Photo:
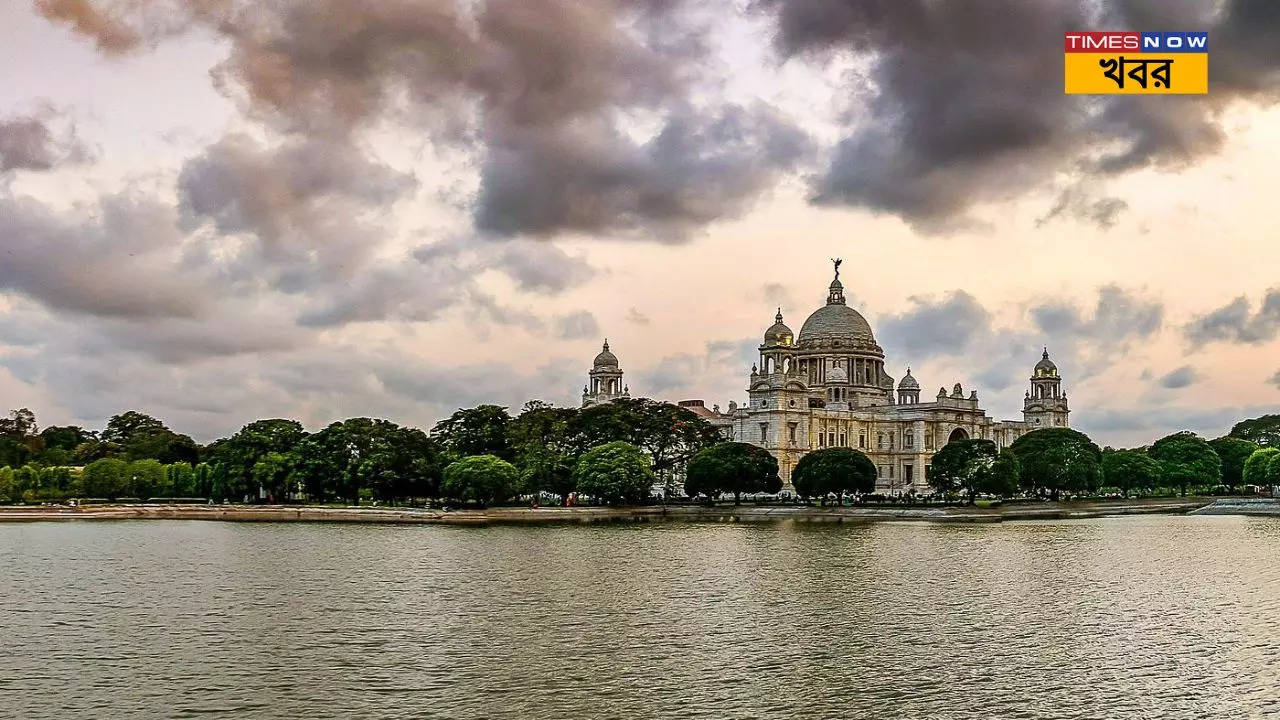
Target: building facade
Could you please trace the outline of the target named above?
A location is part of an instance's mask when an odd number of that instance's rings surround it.
[[[1024,396],[1023,420],[994,420],[981,408],[977,391],[966,393],[959,382],[949,392],[942,387],[930,402],[921,402],[921,386],[909,369],[898,383],[886,371],[885,355],[864,316],[846,304],[837,261],[825,304],[807,317],[797,337],[785,323],[780,308],[759,347],[759,356],[748,377],[746,405],[730,402],[726,412],[707,410],[701,400],[680,403],[723,430],[726,438],[763,447],[777,457],[785,489],[791,490],[790,476],[798,461],[807,453],[829,447],[854,447],[869,456],[878,469],[877,493],[896,494],[928,492],[926,475],[933,454],[954,439],[989,439],[1002,450],[1023,434],[1042,427],[1068,427],[1069,407],[1058,370],[1045,349],[1030,378],[1030,388]],[[621,396],[629,396],[627,387],[621,384],[621,372],[607,344],[591,370],[590,394],[584,389],[583,406],[612,399],[609,392],[621,389]],[[603,379],[611,390],[601,391],[597,381]]]

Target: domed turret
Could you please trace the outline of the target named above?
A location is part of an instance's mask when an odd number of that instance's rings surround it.
[[[1035,377],[1058,377],[1058,370],[1056,364],[1049,359],[1049,355],[1047,351],[1047,347],[1045,347],[1041,360],[1035,364],[1033,375]]]
[[[906,374],[898,384],[898,390],[919,390],[920,386],[917,380],[912,376],[909,366],[906,373]]]
[[[898,385],[898,404],[916,404],[919,402],[920,386],[918,382],[912,375],[909,366],[905,375]]]
[[[629,388],[623,383],[623,373],[619,366],[618,358],[611,352],[606,338],[603,344],[601,352],[594,358],[592,368],[588,373],[589,377],[588,387],[583,389],[583,407],[609,402],[615,399],[630,397]]]
[[[610,350],[609,344],[606,338],[603,344],[601,352],[594,358],[593,365],[594,368],[617,368],[619,363],[617,358]]]
[[[783,322],[783,318],[780,307],[775,317],[775,322],[766,332],[764,336],[764,345],[792,345],[794,337],[792,330]]]

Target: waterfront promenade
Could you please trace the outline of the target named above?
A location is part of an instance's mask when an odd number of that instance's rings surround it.
[[[572,524],[649,522],[850,523],[900,521],[988,523],[1016,520],[1092,518],[1119,515],[1165,513],[1280,515],[1280,501],[1260,499],[1189,497],[1185,498],[1152,498],[1106,501],[1012,503],[993,508],[983,507],[873,506],[851,507],[724,505],[709,506],[689,505],[621,507],[503,507],[451,510],[400,508],[257,505],[176,505],[154,504],[63,506],[0,506],[0,522],[99,520],[171,520],[176,519],[243,522],[312,522],[476,525],[519,524]]]

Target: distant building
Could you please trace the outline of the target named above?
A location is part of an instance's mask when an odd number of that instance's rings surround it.
[[[728,439],[764,447],[778,458],[782,479],[789,490],[792,469],[807,452],[830,447],[853,447],[867,454],[878,468],[877,493],[927,492],[926,472],[935,452],[953,439],[989,439],[1002,449],[1024,434],[1042,427],[1068,427],[1069,410],[1058,369],[1045,349],[1030,378],[1031,386],[1024,398],[1023,420],[996,421],[980,408],[976,390],[966,394],[958,381],[949,393],[942,387],[931,402],[920,402],[921,386],[909,369],[897,385],[885,370],[885,356],[864,316],[846,305],[838,262],[825,304],[807,317],[797,338],[784,322],[780,308],[759,347],[759,361],[752,367],[747,386],[748,404],[740,406],[731,401],[723,414],[717,405],[710,411],[700,399],[679,403],[722,429]],[[590,373],[590,383],[583,393],[583,406],[629,396],[629,388],[622,384],[622,373],[606,342]]]

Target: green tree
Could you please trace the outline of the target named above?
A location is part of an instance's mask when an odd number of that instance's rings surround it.
[[[127,494],[131,483],[128,462],[115,458],[104,458],[90,463],[84,468],[82,476],[82,487],[86,496],[114,500]]]
[[[928,483],[939,493],[963,492],[971,504],[987,482],[997,457],[997,449],[993,441],[982,439],[969,439],[949,441],[933,458],[928,473]]]
[[[295,457],[291,454],[271,452],[262,456],[254,466],[251,473],[252,483],[266,493],[269,502],[275,503],[285,497],[289,489],[289,482],[295,466]]]
[[[436,424],[431,434],[442,445],[450,460],[480,455],[493,455],[509,461],[512,457],[508,436],[508,425],[512,421],[505,407],[494,405],[482,405],[469,409],[461,409]]]
[[[1268,462],[1265,476],[1266,486],[1273,487],[1280,485],[1280,455],[1270,457]]]
[[[1130,450],[1121,450],[1103,453],[1102,464],[1105,485],[1119,489],[1126,499],[1133,490],[1149,490],[1157,485],[1160,479],[1160,467],[1157,462],[1143,452]]]
[[[1280,456],[1280,448],[1273,448],[1267,447],[1254,452],[1246,462],[1243,474],[1243,480],[1244,484],[1261,487],[1271,485],[1267,478],[1269,464],[1274,457]]]
[[[238,498],[258,493],[259,483],[254,477],[255,466],[266,456],[273,454],[286,455],[291,454],[307,436],[300,422],[284,419],[264,419],[249,423],[231,436],[213,443],[204,451],[210,464],[220,465],[224,468],[225,476],[224,483],[227,496]]]
[[[1260,417],[1242,421],[1233,426],[1229,434],[1231,436],[1252,442],[1262,447],[1269,447],[1280,448],[1280,414],[1268,414]]]
[[[516,468],[504,460],[493,455],[480,455],[462,459],[451,464],[445,468],[441,485],[441,493],[446,497],[463,502],[473,501],[482,506],[496,504],[507,500],[515,494],[519,480]]]
[[[132,496],[142,499],[147,499],[153,497],[165,497],[170,495],[170,489],[168,485],[168,475],[164,465],[158,460],[148,458],[131,462],[128,467],[129,479],[129,491]]]
[[[1228,436],[1209,441],[1210,447],[1217,453],[1222,462],[1222,480],[1223,484],[1233,489],[1243,483],[1243,474],[1244,466],[1250,456],[1259,449],[1258,445],[1250,441]]]
[[[520,469],[522,492],[531,493],[547,492],[560,496],[562,503],[567,503],[568,497],[574,490],[572,470],[577,458],[569,430],[570,424],[578,411],[570,408],[556,408],[540,401],[528,401],[518,417],[512,420],[508,426],[508,434],[516,466]]]
[[[129,460],[156,459],[162,463],[183,462],[195,463],[198,459],[198,447],[189,436],[174,433],[156,418],[136,411],[129,411],[111,417],[100,435],[101,442],[117,446],[122,449],[122,454]]]
[[[1180,487],[1181,495],[1185,496],[1189,485],[1216,485],[1222,481],[1222,461],[1206,441],[1190,431],[1182,431],[1157,440],[1148,451],[1148,455],[1160,465],[1162,483],[1170,487]]]
[[[827,494],[836,494],[841,505],[845,493],[860,494],[872,492],[875,487],[877,473],[874,463],[864,454],[854,449],[837,447],[810,452],[800,459],[792,473],[792,483],[799,495],[804,498],[815,497],[825,498]]]
[[[415,497],[437,497],[441,474],[442,450],[437,441],[418,429],[402,427],[386,421],[377,421],[374,426],[370,450],[358,467],[361,485],[370,489],[374,498],[384,502],[394,502]]]
[[[583,409],[574,416],[569,428],[573,443],[580,453],[590,448],[613,441],[626,441],[649,455],[651,468],[665,487],[673,483],[679,468],[700,451],[723,440],[723,436],[715,427],[686,408],[644,398],[623,398]]]
[[[1020,464],[1022,487],[1030,492],[1048,493],[1053,500],[1057,500],[1061,492],[1091,492],[1101,484],[1101,450],[1087,435],[1068,428],[1046,428],[1032,431],[1018,438],[1010,447]]]
[[[685,493],[691,496],[702,494],[712,501],[719,493],[733,493],[736,504],[740,504],[741,493],[776,492],[781,489],[777,460],[767,450],[745,443],[723,442],[701,451],[691,458],[686,469]]]
[[[193,468],[194,474],[194,485],[193,496],[200,497],[208,498],[212,496],[212,472],[213,468],[207,463],[200,463]]]
[[[574,469],[574,479],[578,492],[593,497],[599,501],[610,504],[638,503],[651,497],[655,477],[650,467],[649,459],[634,445],[621,441],[613,441],[590,449],[582,455]]]
[[[21,493],[14,478],[14,472],[12,468],[8,466],[2,466],[0,469],[0,502],[4,502],[9,503],[21,501]]]
[[[191,498],[197,494],[196,470],[189,464],[180,462],[170,464],[164,467],[167,477],[167,484],[173,497]]]
[[[37,434],[38,428],[34,413],[27,408],[12,410],[7,418],[0,417],[0,465],[19,467],[26,464],[43,450],[43,440]]]
[[[114,443],[105,442],[98,440],[88,440],[77,445],[72,452],[72,462],[82,465],[86,465],[100,459],[109,458],[117,458],[123,456],[123,449]]]
[[[49,426],[40,431],[40,437],[44,439],[46,450],[56,448],[70,451],[81,443],[97,439],[96,433],[79,426],[70,425],[66,426]]]
[[[1002,497],[1008,497],[1018,492],[1020,480],[1020,464],[1017,457],[1010,449],[1006,448],[1000,452],[978,487],[979,492]]]

